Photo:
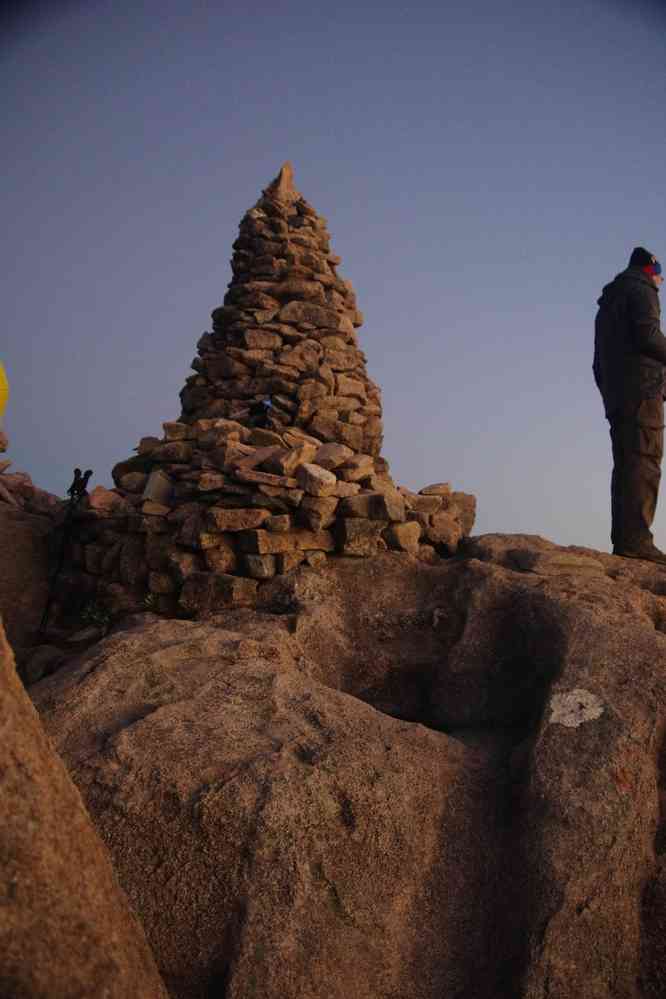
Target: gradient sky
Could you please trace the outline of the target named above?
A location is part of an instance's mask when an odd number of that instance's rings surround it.
[[[370,374],[383,388],[385,453],[396,481],[413,488],[443,480],[478,497],[477,532],[538,533],[560,543],[608,549],[610,451],[607,427],[591,373],[593,323],[600,287],[625,267],[633,245],[644,244],[666,263],[666,117],[664,111],[666,4],[649,0],[471,0],[450,2],[206,2],[170,0],[51,2],[10,5],[0,25],[3,149],[1,280],[3,323],[0,350],[12,391],[4,422],[15,470],[27,470],[39,486],[63,495],[75,465],[94,468],[93,484],[111,485],[110,468],[180,412],[178,396],[211,310],[224,299],[238,222],[287,158],[293,161],[298,189],[328,221],[333,243],[366,317],[360,335]],[[666,548],[666,485],[655,523],[655,541]]]

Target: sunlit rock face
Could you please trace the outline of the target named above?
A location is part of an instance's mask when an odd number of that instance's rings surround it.
[[[78,510],[78,526],[66,558],[70,573],[61,582],[61,605],[82,599],[99,601],[111,612],[147,607],[164,615],[202,618],[223,607],[254,605],[264,583],[303,564],[322,566],[330,556],[369,557],[387,548],[409,552],[426,561],[454,554],[474,523],[475,497],[452,491],[448,483],[436,483],[417,494],[394,483],[381,451],[383,435],[380,389],[368,375],[357,332],[362,322],[351,283],[338,275],[339,257],[332,253],[326,223],[295,188],[290,164],[285,164],[253,208],[243,216],[231,263],[233,275],[222,305],[212,312],[212,329],[200,337],[191,375],[180,394],[182,410],[178,420],[163,423],[164,437],[142,437],[135,456],[114,466],[114,491],[97,487]]]
[[[386,552],[369,559],[337,559],[270,580],[262,590],[263,609],[229,609],[207,621],[175,621],[140,615],[30,691],[112,855],[118,876],[143,924],[170,992],[177,999],[260,995],[266,999],[440,999],[444,996],[656,999],[664,995],[665,866],[666,588],[660,567],[580,549],[562,549],[540,538],[496,535],[470,539],[465,557],[427,565],[406,553]]]
[[[13,656],[0,623],[0,798],[0,854],[2,858],[0,885],[0,995],[12,999],[71,999],[75,996],[103,996],[109,999],[166,999],[167,995],[142,931],[117,882],[108,853],[99,838],[76,790],[42,725],[16,673]]]

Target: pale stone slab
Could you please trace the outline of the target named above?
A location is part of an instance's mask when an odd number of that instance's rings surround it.
[[[425,539],[434,544],[443,544],[452,555],[455,551],[463,535],[462,529],[457,520],[446,511],[440,511],[432,516],[428,525],[425,530]],[[416,516],[412,513],[410,517]]]
[[[258,484],[259,493],[270,498],[282,500],[289,506],[295,508],[299,506],[302,500],[304,495],[303,491],[299,489],[287,488],[265,484]]]
[[[342,499],[340,503],[340,512],[342,516],[367,518],[371,520],[385,520],[399,522],[403,522],[406,516],[404,500],[397,492],[393,495],[388,495],[376,492],[362,494]]]
[[[323,497],[331,495],[335,490],[337,482],[336,476],[331,472],[313,463],[306,463],[300,465],[296,470],[296,476],[298,483],[303,490],[310,495]]]
[[[359,483],[354,483],[338,480],[335,490],[333,494],[339,498],[357,495],[361,491],[361,487]]]
[[[444,503],[444,496],[441,494],[421,494],[410,496],[411,508],[416,511],[425,514],[433,514],[439,511],[442,507]]]
[[[249,434],[248,443],[260,447],[275,445],[276,446],[283,446],[283,440],[281,436],[273,431],[262,428],[252,428]]]
[[[189,439],[193,439],[196,435],[196,433],[191,425],[176,421],[174,422],[165,422],[162,424],[167,442],[184,440]]]
[[[310,530],[317,531],[330,527],[334,523],[335,515],[339,500],[336,496],[323,497],[305,496],[299,509],[299,518]]]
[[[438,495],[447,497],[451,495],[451,487],[449,483],[436,483],[425,487],[418,491],[422,495]]]
[[[335,547],[333,536],[329,531],[312,532],[304,530],[297,530],[281,533],[273,533],[262,529],[246,531],[239,536],[239,543],[242,550],[247,553],[256,554],[274,554],[297,550],[305,551],[310,550],[316,550],[333,551]]]
[[[307,553],[305,557],[305,563],[312,568],[320,568],[326,564],[327,556],[325,552],[321,551],[313,551]]]
[[[253,483],[285,488],[286,489],[297,489],[299,484],[296,478],[275,475],[265,472],[261,472],[254,470],[246,471],[242,469],[234,473],[234,477],[242,482]]]
[[[343,444],[332,442],[320,446],[318,449],[314,458],[314,463],[330,471],[337,468],[352,459],[354,453],[351,448]]]
[[[248,554],[243,556],[244,567],[248,575],[255,579],[268,579],[273,577],[276,572],[276,568],[275,555],[269,554]]]
[[[158,503],[151,500],[143,501],[142,510],[143,515],[165,517],[170,514],[171,510],[170,506]]]
[[[224,474],[217,472],[204,472],[198,482],[198,488],[200,492],[217,491],[224,490],[228,483],[228,480]]]
[[[299,465],[313,461],[317,450],[316,446],[308,442],[304,442],[297,447],[275,453],[261,465],[266,471],[283,476],[293,476]]]
[[[360,518],[341,518],[336,521],[336,533],[338,541],[338,550],[344,555],[363,557],[375,554],[379,546],[382,532],[389,524],[385,521],[372,521]]]
[[[291,517],[287,514],[281,514],[272,516],[266,520],[263,526],[268,530],[274,532],[282,532],[290,530],[293,526]]]
[[[404,523],[396,523],[389,526],[384,533],[384,535],[390,548],[397,550],[402,550],[417,555],[419,551],[419,542],[421,534],[421,525],[414,521]]]
[[[209,530],[223,532],[238,532],[258,527],[271,516],[270,510],[262,509],[242,509],[211,507],[204,516]]]

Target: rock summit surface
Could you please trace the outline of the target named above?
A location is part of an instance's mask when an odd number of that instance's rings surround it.
[[[175,621],[141,614],[30,691],[111,855],[121,883],[140,917],[167,986],[176,999],[209,997],[428,999],[446,997],[653,999],[664,994],[665,864],[666,576],[659,568],[583,549],[564,549],[536,537],[495,535],[469,540],[463,557],[428,565],[405,553],[387,552],[368,560],[341,559],[269,581],[262,609],[236,608],[204,621]]]

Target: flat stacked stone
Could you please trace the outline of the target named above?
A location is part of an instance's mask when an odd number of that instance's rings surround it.
[[[96,578],[96,590],[113,609],[147,605],[163,613],[202,616],[224,606],[253,604],[262,583],[303,563],[317,566],[333,554],[365,557],[388,547],[428,558],[455,551],[463,535],[471,531],[473,499],[441,485],[417,494],[396,487],[382,454],[382,416],[380,390],[368,375],[356,331],[363,321],[351,285],[337,274],[339,259],[331,251],[325,222],[294,188],[291,166],[287,164],[242,221],[232,260],[233,277],[222,305],[212,312],[212,329],[200,338],[193,371],[181,393],[182,411],[179,420],[163,423],[164,436],[141,438],[136,455],[113,468],[114,490],[95,489],[82,512],[70,556],[75,570]]]

